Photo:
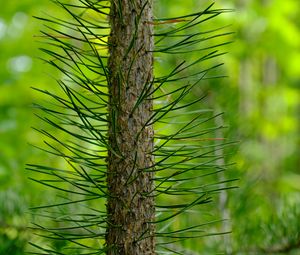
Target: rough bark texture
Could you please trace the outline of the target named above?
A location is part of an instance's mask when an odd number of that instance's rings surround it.
[[[110,79],[109,89],[110,97],[109,120],[110,118],[109,137],[110,151],[108,155],[108,170],[107,183],[110,196],[107,203],[108,221],[108,229],[106,235],[107,255],[130,255],[155,254],[154,231],[154,225],[149,222],[153,222],[155,213],[154,198],[150,195],[153,188],[153,173],[148,171],[155,162],[152,155],[153,145],[153,127],[145,124],[151,116],[152,104],[151,99],[145,100],[133,111],[135,105],[145,86],[150,86],[153,78],[153,59],[152,52],[153,48],[152,13],[152,1],[142,0],[112,0],[110,15],[111,34],[109,40],[110,47],[108,64]]]

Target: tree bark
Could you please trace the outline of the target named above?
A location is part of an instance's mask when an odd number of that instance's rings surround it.
[[[111,32],[109,40],[109,57],[108,61],[109,77],[109,93],[110,97],[108,142],[109,150],[107,161],[108,165],[107,184],[108,188],[107,217],[108,226],[106,236],[107,255],[130,255],[155,254],[154,227],[153,223],[155,215],[154,198],[151,194],[153,187],[153,172],[150,171],[154,163],[154,159],[152,155],[153,147],[153,125],[145,125],[152,114],[152,101],[149,96],[135,107],[140,95],[147,88],[151,91],[153,76],[153,27],[152,0],[111,0],[110,18]]]

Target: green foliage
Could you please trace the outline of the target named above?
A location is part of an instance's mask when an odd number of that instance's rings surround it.
[[[231,14],[221,15],[212,22],[206,22],[206,27],[210,25],[212,30],[225,24],[234,24],[229,30],[236,31],[235,43],[222,47],[231,53],[221,56],[226,65],[221,67],[217,73],[228,74],[228,78],[220,80],[216,79],[204,80],[193,91],[198,95],[208,94],[208,97],[200,102],[204,109],[224,109],[227,113],[223,120],[230,129],[223,129],[223,135],[231,140],[241,140],[239,149],[225,148],[224,155],[228,157],[226,162],[237,162],[225,175],[228,178],[241,177],[238,190],[230,193],[229,202],[225,208],[229,209],[231,221],[233,232],[228,241],[222,236],[188,241],[184,240],[172,245],[171,249],[176,249],[185,254],[217,254],[216,249],[223,250],[231,247],[236,254],[250,254],[250,250],[242,252],[245,246],[255,250],[252,254],[256,254],[260,248],[271,248],[284,243],[278,235],[292,237],[297,235],[295,216],[292,221],[287,215],[293,212],[293,206],[298,206],[299,188],[299,85],[299,15],[298,0],[274,1],[227,1],[217,2],[218,6],[231,6],[236,10]],[[62,160],[52,158],[43,151],[35,150],[26,143],[42,146],[41,135],[30,130],[31,126],[40,127],[54,133],[56,138],[63,141],[66,136],[61,132],[52,130],[38,119],[34,119],[30,105],[32,101],[40,103],[44,99],[41,94],[33,91],[28,87],[37,86],[49,91],[58,91],[51,76],[59,77],[59,72],[49,65],[42,64],[35,56],[45,58],[45,54],[36,50],[37,46],[36,41],[44,41],[44,36],[37,36],[41,23],[30,17],[34,15],[44,17],[49,13],[58,14],[65,19],[59,7],[49,4],[48,0],[24,0],[20,1],[8,1],[0,7],[0,94],[0,191],[19,190],[15,194],[19,205],[36,204],[50,204],[57,192],[41,187],[35,183],[27,181],[23,170],[25,162],[42,162],[46,165],[58,168],[66,165]],[[185,15],[189,10],[200,10],[208,6],[206,1],[156,0],[156,17],[168,17]],[[24,237],[23,232],[28,216],[22,209],[21,215],[13,211],[0,215],[0,220],[9,215],[11,223],[16,221],[20,223],[13,236],[8,236],[1,231],[2,241],[1,248],[14,243],[22,243],[18,247],[18,251],[24,250],[23,244],[25,239],[41,244],[41,238],[33,236],[30,229]],[[221,217],[218,203],[214,202],[201,206],[202,212],[198,211],[174,222],[174,226],[181,224],[186,226],[201,218],[205,222]],[[155,57],[155,70],[158,77],[180,64],[181,55],[170,55],[162,54]],[[207,231],[221,231],[223,223],[205,226]],[[275,232],[277,236],[271,243],[263,242],[258,245],[257,240],[271,239]],[[11,68],[11,63],[22,63],[24,69]],[[172,124],[160,132],[176,131]],[[298,254],[300,250],[296,248],[282,254]],[[286,229],[294,231],[284,232],[278,222],[286,223]],[[167,23],[154,28],[173,27],[174,23]],[[196,50],[188,59],[195,59],[198,54]],[[0,207],[6,207],[8,200],[4,199]],[[75,206],[68,209],[70,213],[79,209]],[[282,202],[284,196],[289,201],[288,206]],[[0,254],[14,254],[14,252],[1,251]],[[64,246],[56,240],[54,246]],[[277,213],[283,205],[284,213]],[[26,56],[23,63],[19,56]],[[13,241],[16,236],[21,237],[18,241]],[[221,43],[217,37],[215,43]],[[269,230],[274,224],[275,230]],[[211,214],[204,213],[207,209]],[[163,124],[155,126],[161,128]],[[175,229],[167,226],[171,231]],[[36,172],[35,177],[40,178]],[[174,199],[174,204],[179,202]]]
[[[17,194],[12,190],[8,190],[4,192],[0,192],[0,205],[1,203],[0,212],[0,254],[13,254],[20,255],[24,254],[24,248],[27,242],[26,220],[22,217],[26,209],[26,204],[23,199],[21,199],[19,194]]]

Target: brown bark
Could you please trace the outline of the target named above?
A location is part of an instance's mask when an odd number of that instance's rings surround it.
[[[149,97],[145,100],[134,110],[135,105],[145,86],[150,86],[153,78],[153,59],[152,52],[153,48],[152,1],[144,0],[111,0],[110,18],[111,32],[109,40],[109,55],[108,64],[110,81],[109,88],[110,97],[109,116],[110,123],[108,135],[109,139],[108,168],[107,183],[109,196],[107,206],[108,220],[108,227],[106,235],[107,255],[130,255],[155,254],[154,231],[153,219],[155,214],[154,199],[151,193],[153,186],[153,173],[148,171],[155,162],[152,155],[153,145],[153,127],[145,124],[150,118],[152,111],[152,101]]]

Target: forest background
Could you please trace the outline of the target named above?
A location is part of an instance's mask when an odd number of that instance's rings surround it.
[[[222,131],[222,135],[229,141],[238,141],[237,145],[224,152],[228,170],[222,178],[239,178],[237,189],[223,193],[215,202],[215,209],[204,213],[231,220],[220,223],[218,231],[232,229],[232,235],[206,237],[199,243],[187,242],[187,254],[216,254],[221,251],[231,254],[299,254],[300,250],[300,104],[300,4],[298,0],[228,0],[215,2],[217,7],[234,9],[234,12],[221,15],[213,21],[212,27],[224,27],[228,25],[224,30],[236,32],[230,38],[234,43],[223,46],[222,51],[229,52],[221,58],[225,65],[217,71],[219,75],[226,75],[226,78],[209,80],[200,90],[209,94],[204,103],[217,112],[226,112],[221,120],[227,128]],[[54,14],[60,11],[48,0],[1,1],[0,16],[0,254],[20,255],[24,253],[28,240],[39,238],[32,236],[31,230],[26,228],[32,219],[27,208],[39,204],[53,195],[50,191],[29,180],[25,168],[26,163],[39,161],[49,163],[50,159],[47,154],[28,144],[40,145],[44,142],[41,136],[31,128],[44,126],[34,114],[33,104],[41,101],[40,95],[30,87],[52,88],[55,82],[53,77],[60,75],[38,58],[44,56],[38,49],[43,38],[39,37],[42,24],[31,16],[42,16],[45,12]],[[194,0],[184,1],[156,1],[156,11],[167,16],[176,16],[206,7],[211,2]]]

